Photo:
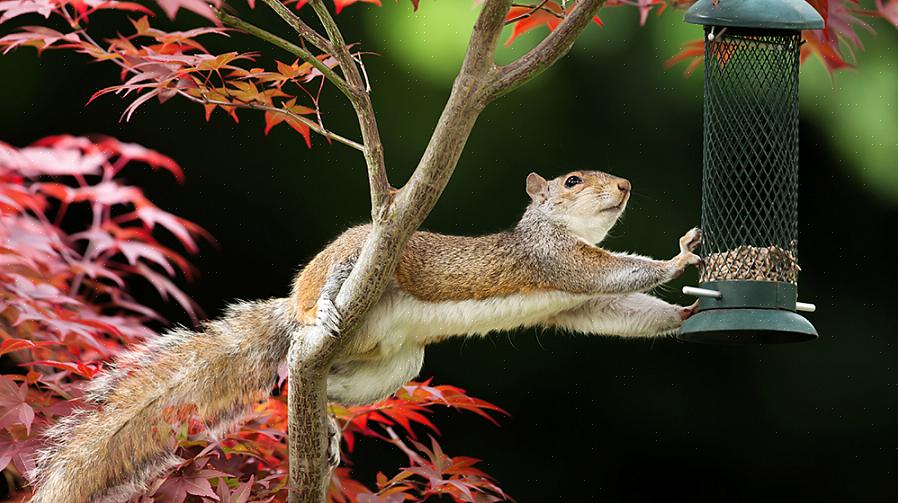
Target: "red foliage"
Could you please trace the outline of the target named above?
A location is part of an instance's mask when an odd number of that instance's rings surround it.
[[[506,17],[506,24],[515,24],[512,33],[506,41],[504,46],[510,46],[517,37],[531,30],[545,26],[552,32],[564,18],[566,14],[575,6],[575,2],[569,2],[566,10],[561,4],[555,1],[540,2],[530,6],[513,6],[509,11]],[[593,19],[596,24],[601,26],[603,22],[597,16]]]
[[[649,14],[653,8],[657,7],[656,14],[661,15],[667,7],[667,2],[660,0],[611,0],[606,2],[606,6],[615,6],[628,5],[637,7],[640,19],[640,26],[644,26],[646,24]],[[682,6],[683,2],[679,1],[671,2]]]
[[[154,335],[146,322],[161,318],[132,297],[125,285],[142,280],[154,282],[162,295],[174,297],[192,317],[198,313],[196,306],[167,276],[190,273],[190,265],[180,254],[158,242],[156,229],[163,228],[190,250],[196,250],[195,237],[203,232],[198,226],[157,208],[137,187],[122,184],[117,175],[135,160],[182,178],[180,167],[168,157],[143,147],[109,138],[93,139],[54,135],[21,150],[0,142],[0,236],[4,244],[0,251],[0,354],[21,365],[26,374],[0,375],[0,402],[6,411],[0,419],[0,467],[12,464],[20,475],[29,469],[39,434],[60,415],[68,414],[73,404],[67,400],[81,395],[77,377],[92,378],[102,363],[127,345]],[[167,279],[162,283],[155,282],[154,275]]]
[[[0,468],[18,477],[27,475],[44,429],[80,405],[82,384],[100,371],[103,365],[126,346],[157,335],[147,324],[162,317],[128,292],[137,281],[150,282],[164,298],[173,298],[193,317],[197,307],[173,281],[179,276],[189,276],[192,270],[182,254],[158,242],[162,231],[191,253],[197,250],[196,237],[205,234],[198,226],[156,207],[139,188],[123,184],[118,175],[138,162],[183,178],[183,172],[173,160],[152,150],[112,139],[54,136],[20,149],[0,143],[0,261],[0,356],[19,365],[23,373],[0,376]],[[477,461],[466,457],[451,458],[432,438],[429,447],[417,442],[417,430],[435,434],[438,430],[428,417],[436,406],[471,411],[495,423],[490,413],[502,413],[498,406],[467,396],[461,388],[434,385],[429,382],[408,384],[393,397],[373,406],[346,408],[332,405],[332,412],[344,427],[345,459],[356,450],[359,436],[395,445],[409,456],[409,466],[402,468],[390,479],[381,474],[370,488],[352,478],[350,468],[341,468],[334,477],[330,495],[333,501],[422,501],[435,494],[449,495],[457,501],[499,501],[507,498],[491,479],[475,467]],[[158,480],[138,502],[220,501],[224,502],[283,501],[287,469],[286,406],[282,395],[257,406],[241,430],[218,441],[210,441],[197,420],[173,425],[169,433],[183,462],[169,477]]]
[[[417,441],[416,425],[428,433],[439,434],[438,430],[428,417],[435,407],[442,406],[475,413],[497,425],[491,413],[506,413],[495,405],[469,396],[460,388],[445,385],[433,386],[428,380],[422,383],[410,382],[393,396],[375,405],[347,408],[331,405],[331,411],[343,428],[343,438],[346,449],[344,457],[354,452],[357,436],[372,437],[393,444],[408,456],[410,466],[403,468],[391,478],[379,472],[376,482],[377,491],[368,488],[351,479],[347,470],[337,470],[330,489],[331,500],[342,503],[354,501],[365,502],[424,501],[435,495],[447,495],[460,502],[488,502],[510,500],[490,477],[474,466],[480,461],[469,457],[448,457],[434,437],[430,435],[430,448]]]
[[[272,61],[258,66],[259,54],[238,52],[210,53],[198,38],[212,35],[229,36],[220,25],[214,9],[220,8],[220,0],[155,0],[156,5],[172,19],[181,8],[192,10],[211,20],[217,26],[168,32],[150,26],[149,17],[154,11],[141,4],[116,0],[9,0],[0,2],[0,24],[26,14],[39,14],[46,18],[54,17],[64,21],[65,30],[44,26],[21,26],[0,38],[0,44],[5,51],[28,45],[42,51],[48,48],[75,50],[95,60],[112,62],[120,67],[122,82],[97,91],[90,100],[112,93],[132,99],[121,116],[128,121],[138,108],[154,98],[162,103],[175,96],[180,96],[203,106],[208,121],[214,109],[220,108],[238,122],[238,110],[250,109],[265,112],[265,133],[280,123],[286,123],[303,136],[307,144],[311,146],[310,130],[321,132],[329,142],[333,137],[326,129],[319,103],[324,84],[321,72],[308,63]],[[830,71],[850,66],[854,48],[863,48],[855,28],[873,29],[859,16],[881,16],[898,26],[898,0],[877,0],[877,10],[862,9],[855,0],[810,0],[828,23],[824,31],[806,31],[802,60],[816,53]],[[577,2],[555,0],[538,0],[529,5],[515,5],[509,12],[505,22],[515,25],[505,45],[511,45],[521,34],[544,26],[553,31]],[[91,14],[100,9],[148,15],[130,20],[134,30],[100,42],[88,34],[86,27]],[[606,7],[631,6],[638,8],[641,26],[645,24],[652,9],[659,15],[669,6],[684,8],[693,0],[607,0]],[[669,66],[684,60],[690,61],[685,73],[691,73],[704,58],[693,42],[668,61]],[[336,11],[357,3],[381,4],[380,0],[332,0]],[[316,56],[326,67],[335,68],[336,60],[324,51]],[[297,9],[305,4],[306,0],[297,0]],[[411,0],[413,7],[418,8],[418,0]],[[354,56],[360,59],[364,53],[356,52]],[[593,21],[602,26],[598,16]]]

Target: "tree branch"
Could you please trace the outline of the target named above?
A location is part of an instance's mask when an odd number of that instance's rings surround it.
[[[318,503],[324,501],[327,484],[326,441],[324,437],[326,410],[322,400],[331,363],[336,355],[356,336],[356,330],[390,283],[404,245],[433,207],[451,177],[466,141],[478,116],[488,101],[484,82],[490,82],[495,73],[494,52],[511,0],[486,0],[474,29],[461,70],[453,86],[453,90],[418,166],[407,184],[375,215],[371,231],[351,272],[336,296],[334,306],[340,316],[335,328],[336,337],[302,336],[295,338],[290,351],[290,503]],[[319,0],[312,1],[338,54],[349,54],[330,17]],[[361,92],[357,108],[364,134],[376,135],[376,125],[367,92]],[[378,158],[365,157],[370,162],[382,162],[382,152],[377,152]],[[372,201],[376,200],[377,186],[372,182]],[[344,67],[344,75],[352,82],[351,71]],[[383,164],[369,164],[369,173]],[[366,138],[366,149],[373,147]]]
[[[300,37],[306,40],[319,49],[329,54],[333,53],[333,48],[329,41],[309,26],[296,14],[292,11],[279,0],[263,0],[263,2],[273,10],[288,24],[295,30]]]
[[[564,20],[539,44],[525,55],[512,63],[501,68],[497,79],[492,85],[491,97],[495,98],[505,94],[525,83],[546,69],[567,53],[579,35],[599,9],[603,5],[605,0],[579,0],[576,6],[566,15]]]
[[[350,99],[359,121],[361,134],[365,149],[364,153],[368,172],[371,200],[372,221],[376,222],[382,219],[395,191],[390,184],[386,171],[383,148],[371,99],[363,78],[336,23],[322,0],[310,0],[310,3],[323,26],[333,48],[332,54],[339,64],[352,92]]]
[[[433,207],[451,177],[466,141],[480,112],[487,104],[481,84],[494,69],[493,56],[505,16],[510,6],[510,0],[486,0],[474,29],[462,67],[430,141],[415,171],[405,186],[401,189],[382,220],[375,222],[355,265],[336,297],[335,304],[342,317],[339,329],[340,334],[349,334],[357,328],[390,281],[402,248]],[[347,342],[348,337],[340,337],[326,351],[331,356]]]
[[[224,24],[238,29],[259,39],[283,49],[295,55],[321,72],[324,77],[335,85],[343,94],[352,99],[352,92],[347,82],[323,62],[305,49],[237,17],[218,9],[217,16]]]
[[[511,6],[511,2],[504,0],[496,0],[492,1],[486,0],[473,29],[460,72],[455,82],[456,86],[460,80],[486,76],[487,73],[495,70],[494,56],[499,37],[504,24],[504,20]]]

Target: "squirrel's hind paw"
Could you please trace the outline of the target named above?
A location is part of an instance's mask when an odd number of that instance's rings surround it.
[[[698,312],[699,308],[699,301],[695,301],[694,303],[689,306],[679,307],[679,313],[681,320],[685,321],[686,320]]]

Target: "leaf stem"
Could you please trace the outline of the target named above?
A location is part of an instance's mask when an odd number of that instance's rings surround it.
[[[334,133],[321,126],[321,125],[301,115],[276,107],[252,103],[229,102],[210,99],[204,96],[202,97],[193,96],[182,91],[178,91],[180,95],[196,103],[207,105],[212,105],[255,110],[282,114],[307,126],[314,132],[323,136],[341,143],[361,152],[365,151],[364,145]]]
[[[531,16],[540,10],[544,10],[549,13],[560,18],[564,17],[548,8],[543,9],[545,5],[550,0],[542,0],[539,4],[534,5],[529,11],[510,19],[507,20],[503,23],[506,25],[511,24],[520,20],[527,18]],[[514,4],[512,6],[519,7],[531,7],[530,5]]]

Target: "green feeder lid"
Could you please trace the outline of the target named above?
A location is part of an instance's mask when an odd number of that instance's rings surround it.
[[[694,24],[733,27],[780,29],[793,30],[824,29],[824,21],[820,14],[809,4],[803,0],[718,0],[714,6],[714,0],[700,0],[689,8],[685,16],[685,21]]]

